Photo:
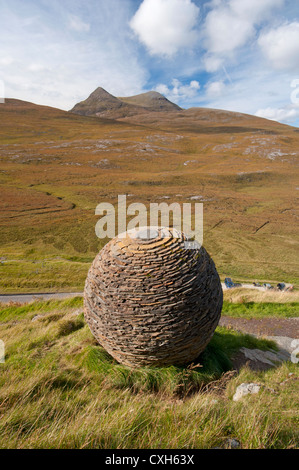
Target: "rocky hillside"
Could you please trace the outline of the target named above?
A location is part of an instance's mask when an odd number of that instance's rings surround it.
[[[115,97],[99,86],[87,99],[76,104],[71,110],[72,113],[88,116],[95,116],[113,119],[119,119],[142,114],[146,114],[150,112],[171,111],[181,111],[180,107],[170,101],[162,95],[160,93],[152,91],[129,97]]]
[[[204,245],[213,258],[222,279],[232,277],[235,282],[289,282],[298,286],[298,163],[299,129],[244,114],[201,108],[167,111],[151,111],[144,106],[124,102],[99,89],[90,101],[105,113],[105,106],[114,104],[111,114],[139,110],[140,114],[114,119],[73,113],[12,99],[6,99],[5,104],[0,104],[0,182],[1,190],[0,207],[1,257],[3,262],[0,266],[1,292],[82,291],[90,264],[104,241],[96,238],[94,228],[98,219],[95,215],[95,208],[102,200],[117,205],[117,195],[128,194],[128,203],[137,202],[145,204],[165,202],[181,204],[196,201],[204,203]],[[141,96],[140,103],[146,104]]]
[[[129,97],[118,97],[123,102],[137,106],[140,106],[152,111],[180,111],[182,108],[175,104],[170,101],[161,94],[157,92],[153,91],[148,92],[137,95]]]

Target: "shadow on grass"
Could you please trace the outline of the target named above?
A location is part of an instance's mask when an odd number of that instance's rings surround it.
[[[90,371],[101,377],[110,386],[120,389],[128,389],[133,393],[145,392],[160,393],[164,393],[168,395],[182,396],[186,396],[203,389],[211,382],[220,378],[222,374],[232,369],[231,357],[242,347],[251,348],[258,348],[263,350],[270,349],[275,349],[275,343],[248,335],[230,331],[222,327],[218,327],[211,341],[205,350],[197,359],[183,367],[174,365],[165,367],[149,367],[131,368],[118,363],[100,346],[88,346],[83,362],[85,367]]]

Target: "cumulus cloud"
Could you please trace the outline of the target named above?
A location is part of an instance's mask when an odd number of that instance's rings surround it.
[[[211,53],[221,54],[230,52],[243,45],[252,34],[254,30],[253,25],[248,19],[236,15],[228,8],[220,8],[212,11],[208,14],[205,22],[206,44],[207,49]]]
[[[119,0],[60,1],[12,0],[5,2],[0,1],[0,14],[2,21],[0,31],[1,54],[0,61],[0,96],[13,97],[37,103],[69,109],[77,102],[86,98],[96,87],[101,86],[116,96],[131,96],[145,91],[152,87],[183,107],[202,106],[260,115],[267,118],[299,125],[298,108],[299,103],[298,66],[298,23],[296,2],[285,0],[285,6],[281,11],[273,9],[283,5],[283,0]],[[132,31],[132,27],[140,39],[154,57],[145,54]],[[200,18],[198,5],[202,5]],[[186,52],[192,48],[192,54]],[[171,81],[168,77],[177,77]]]
[[[240,48],[246,44],[255,34],[257,25],[270,15],[272,10],[283,5],[284,0],[229,0],[224,2],[217,2],[206,17],[203,29],[203,38],[207,53],[204,59],[205,66],[207,71],[213,72],[220,68],[223,63],[224,57],[231,57],[236,49]]]
[[[272,29],[260,35],[258,42],[263,52],[275,69],[286,69],[299,70],[299,22],[295,22],[290,23],[286,23],[275,29]]]
[[[270,14],[273,8],[278,8],[283,6],[285,0],[241,0],[230,0],[229,3],[232,12],[236,14],[237,16],[245,18],[252,22],[257,23],[261,21]]]
[[[286,123],[291,124],[295,122],[299,117],[299,105],[289,105],[279,108],[268,107],[263,109],[259,109],[255,114],[259,117],[261,117],[272,120]]]
[[[207,84],[205,88],[206,88],[206,94],[208,98],[212,97],[213,98],[221,96],[223,94],[226,87],[225,83],[221,80],[217,81],[214,81]]]
[[[173,78],[172,83],[172,87],[169,88],[166,84],[160,84],[154,89],[165,96],[172,101],[179,103],[179,102],[191,99],[197,96],[200,86],[199,81],[193,80],[187,85],[182,84],[179,80]]]
[[[131,27],[140,40],[148,49],[151,55],[159,55],[172,56],[180,49],[193,46],[197,40],[198,34],[195,28],[199,14],[199,8],[190,0],[143,0],[143,1],[136,13],[130,22]]]

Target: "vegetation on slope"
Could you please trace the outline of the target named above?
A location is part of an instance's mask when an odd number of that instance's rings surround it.
[[[298,317],[299,315],[299,302],[279,303],[271,303],[267,302],[261,303],[248,302],[244,302],[240,304],[224,301],[222,313],[223,315],[227,315],[233,317],[255,318],[274,317],[283,318],[283,317],[287,318]]]
[[[147,121],[146,114],[136,123],[80,116],[55,109],[8,99],[5,104],[0,104],[0,187],[1,191],[0,214],[1,245],[0,250],[0,292],[65,290],[81,291],[92,259],[104,243],[95,236],[95,225],[98,219],[94,214],[97,204],[105,201],[116,205],[118,194],[127,194],[127,202],[142,202],[148,209],[150,202],[204,202],[204,244],[214,260],[222,278],[228,276],[237,281],[288,282],[298,285],[298,248],[297,219],[295,201],[298,176],[294,170],[297,158],[299,133],[291,127],[246,115],[201,109],[172,113],[150,113],[152,121]]]
[[[295,364],[287,363],[266,372],[253,372],[245,367],[238,373],[227,372],[231,366],[231,358],[240,347],[267,349],[273,347],[273,343],[219,327],[209,346],[197,362],[187,367],[148,368],[130,369],[115,362],[94,340],[83,318],[81,297],[59,301],[37,302],[23,306],[14,305],[3,307],[0,314],[0,337],[4,340],[6,348],[6,362],[0,365],[0,448],[200,448],[225,447],[229,437],[239,441],[242,448],[292,448],[298,446],[298,422],[295,415],[298,404],[298,370]],[[250,396],[240,402],[232,402],[232,396],[237,386],[243,382],[257,382],[263,385],[259,394]]]

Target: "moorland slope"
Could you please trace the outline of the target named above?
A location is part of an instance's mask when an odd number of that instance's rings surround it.
[[[127,202],[141,202],[148,206],[150,202],[204,202],[204,244],[214,259],[222,278],[228,275],[237,280],[298,283],[298,214],[296,207],[298,188],[298,167],[299,129],[245,114],[203,108],[177,109],[169,105],[167,110],[148,106],[154,101],[148,96],[113,100],[101,89],[97,94],[97,108],[87,110],[84,115],[11,99],[0,105],[0,172],[1,200],[0,215],[1,247],[0,258],[1,292],[67,290],[82,291],[87,271],[95,254],[105,241],[96,239],[94,228],[98,218],[94,213],[96,205],[104,201],[116,204],[118,194],[127,194]],[[98,108],[103,106],[99,117]]]

